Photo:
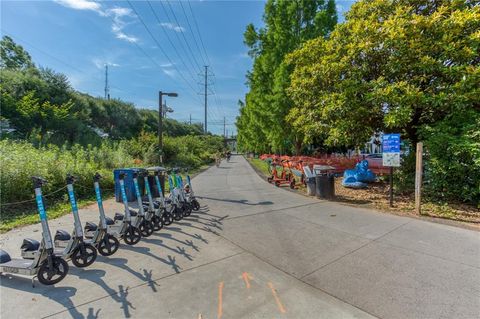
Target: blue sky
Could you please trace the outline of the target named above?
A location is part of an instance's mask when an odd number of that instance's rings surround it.
[[[209,78],[210,87],[208,119],[210,132],[223,133],[223,119],[225,115],[229,134],[235,129],[233,124],[238,111],[237,101],[244,98],[247,88],[245,84],[245,74],[251,67],[251,59],[246,55],[247,49],[243,43],[243,33],[247,24],[262,25],[263,1],[172,1],[168,2],[150,1],[151,7],[146,1],[110,1],[98,2],[90,0],[60,0],[56,1],[1,1],[1,33],[11,36],[29,52],[37,65],[48,67],[67,75],[74,89],[96,96],[104,96],[105,64],[109,64],[110,96],[134,103],[140,108],[158,108],[158,90],[178,92],[179,98],[167,98],[167,104],[175,110],[167,116],[186,122],[191,115],[193,122],[203,122],[204,111],[202,94],[203,65],[208,64],[212,72]],[[337,8],[341,11],[348,9],[350,1],[341,1]]]

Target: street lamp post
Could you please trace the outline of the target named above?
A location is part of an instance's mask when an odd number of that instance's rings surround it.
[[[163,107],[162,98],[163,96],[176,97],[178,96],[178,94],[172,92],[170,93],[159,91],[159,114],[158,131],[158,135],[159,141],[158,139],[159,151],[159,159],[160,163],[163,163],[163,155],[162,157],[163,149],[163,140],[162,136],[163,130],[163,120],[162,122],[163,116]]]

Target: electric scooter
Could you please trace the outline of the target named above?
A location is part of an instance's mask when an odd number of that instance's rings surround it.
[[[160,168],[155,170],[154,171],[154,177],[155,181],[159,194],[159,200],[154,202],[154,206],[157,210],[156,209],[156,214],[161,217],[162,223],[167,226],[173,223],[174,217],[173,212],[174,208],[171,204],[171,200],[164,197],[163,192],[159,178],[159,174],[166,171],[164,170],[166,169]]]
[[[123,238],[126,244],[130,245],[134,245],[138,243],[141,239],[142,235],[139,229],[132,224],[132,216],[136,216],[136,212],[129,209],[125,188],[124,180],[125,174],[120,172],[119,177],[120,191],[123,204],[124,204],[124,214],[116,213],[114,217],[114,224],[108,227],[108,233],[114,235],[114,236]]]
[[[168,178],[169,187],[170,191],[168,199],[165,201],[168,202],[171,206],[171,212],[173,216],[174,220],[179,221],[183,218],[183,214],[182,210],[180,206],[178,191],[178,190],[171,175],[169,175]]]
[[[139,208],[137,213],[132,220],[133,225],[140,230],[142,236],[147,237],[151,236],[154,230],[154,225],[152,221],[145,218],[145,213],[142,199],[138,183],[138,172],[133,172],[133,179],[135,191]]]
[[[59,256],[66,260],[70,259],[75,266],[81,268],[90,266],[96,260],[97,252],[95,248],[92,244],[85,241],[84,240],[82,225],[80,219],[76,200],[75,198],[73,185],[75,181],[74,175],[67,175],[66,181],[68,194],[74,219],[74,229],[71,236],[67,231],[61,230],[57,230],[54,238],[55,252],[54,250],[55,255]],[[35,253],[31,251],[22,250],[22,257],[26,259],[33,259]]]
[[[22,275],[33,276],[32,281],[32,286],[36,276],[41,284],[48,285],[52,285],[57,283],[64,279],[68,272],[69,268],[68,263],[60,257],[54,254],[54,248],[43,201],[41,188],[47,182],[39,177],[32,177],[35,191],[36,201],[42,227],[42,242],[28,239],[24,239],[21,249],[23,254],[24,250],[34,251],[32,260],[16,258],[11,258],[9,254],[5,251],[0,249],[0,273],[17,274]]]
[[[187,197],[189,200],[194,211],[198,211],[200,209],[200,205],[198,201],[195,196],[192,185],[190,176],[187,174],[186,178],[188,183],[185,188],[186,188],[186,193]],[[188,189],[187,187],[188,185]]]
[[[144,179],[145,187],[148,199],[148,205],[144,206],[143,208],[147,210],[145,214],[145,219],[147,222],[151,222],[153,225],[153,230],[157,231],[161,229],[163,226],[161,216],[157,215],[156,212],[157,211],[154,206],[153,198],[151,193],[150,186],[148,181],[148,177],[149,175],[148,171],[146,171],[142,173]],[[146,203],[141,203],[144,204]]]
[[[175,182],[174,184],[176,192],[180,206],[180,208],[184,217],[189,216],[190,216],[191,212],[192,212],[192,208],[190,204],[186,199],[185,195],[184,194],[183,183],[182,179],[180,175],[176,175],[180,170],[179,168],[175,168],[173,169],[172,170],[173,176],[172,176]]]
[[[117,238],[113,235],[108,233],[108,227],[114,224],[114,220],[110,218],[105,216],[105,212],[103,207],[103,203],[101,195],[99,182],[102,177],[98,172],[94,176],[94,187],[96,195],[96,199],[99,211],[99,224],[97,225],[91,222],[87,222],[84,228],[85,237],[91,239],[85,241],[92,244],[97,248],[97,249],[100,254],[104,256],[109,256],[114,254],[118,249],[120,244]]]
[[[179,175],[176,176],[177,181],[179,200],[182,204],[183,215],[186,217],[190,216],[192,211],[192,206],[186,195],[185,189],[184,189],[182,177]]]

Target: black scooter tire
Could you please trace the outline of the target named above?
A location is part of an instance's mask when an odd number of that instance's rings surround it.
[[[162,218],[159,217],[155,215],[152,218],[153,227],[154,231],[158,231],[162,229],[163,227],[163,225]]]
[[[198,211],[200,209],[200,205],[198,201],[195,199],[193,199],[191,203],[192,207],[192,208],[194,211]]]
[[[99,253],[103,256],[110,256],[114,254],[118,249],[120,245],[120,244],[117,238],[109,234],[106,234],[100,243],[98,244],[97,249]]]
[[[173,215],[170,213],[167,212],[162,215],[162,221],[164,225],[168,226],[172,224],[174,220]]]
[[[126,244],[130,245],[134,245],[138,243],[141,239],[142,236],[138,228],[134,227],[130,225],[123,236],[122,236]]]
[[[183,219],[183,213],[182,209],[181,209],[178,207],[176,207],[173,213],[173,217],[175,221],[179,221]]]
[[[97,256],[97,252],[96,248],[92,245],[88,243],[83,243],[75,249],[71,256],[71,260],[72,262],[76,267],[83,268],[87,267],[94,263],[94,260],[95,262]]]
[[[154,230],[154,226],[153,222],[145,220],[144,220],[140,223],[139,228],[140,232],[142,236],[146,237],[150,237],[153,234]]]
[[[184,202],[183,211],[183,216],[186,217],[190,216],[192,212],[192,207],[189,202],[188,204],[187,201],[185,204]]]
[[[42,263],[38,270],[37,275],[38,281],[44,285],[53,285],[63,280],[68,273],[69,269],[69,265],[65,260],[60,257],[54,256],[52,262],[53,266],[53,270],[51,272],[48,266],[48,261],[46,260]]]

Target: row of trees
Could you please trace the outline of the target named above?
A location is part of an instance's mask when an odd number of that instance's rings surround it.
[[[36,142],[62,144],[67,142],[71,145],[78,143],[84,145],[91,144],[100,145],[102,133],[106,133],[111,140],[128,139],[138,136],[142,130],[146,132],[156,132],[158,125],[158,111],[143,109],[136,109],[132,103],[127,103],[117,99],[106,100],[76,91],[71,87],[66,76],[47,68],[36,67],[28,53],[8,36],[4,36],[0,42],[1,70],[0,76],[1,110],[1,117],[8,120],[15,130],[14,137],[31,140]],[[164,122],[166,134],[171,136],[194,135],[202,135],[202,124],[189,125],[168,119]]]
[[[352,148],[363,145],[375,132],[399,132],[414,151],[417,141],[423,140],[427,147],[427,178],[432,194],[438,197],[460,199],[475,203],[480,202],[480,53],[480,7],[470,0],[363,0],[352,5],[345,22],[332,28],[319,28],[325,32],[316,34],[314,39],[295,37],[303,32],[291,27],[295,43],[283,57],[262,41],[250,42],[251,26],[247,27],[246,42],[251,48],[254,61],[253,71],[248,76],[250,88],[238,119],[239,146],[246,150],[261,152],[301,152],[302,146],[312,144],[334,148]],[[295,6],[299,2],[279,1],[268,1],[265,10],[265,29],[260,30],[258,36],[261,40],[277,28],[277,21],[270,18],[272,10],[277,14],[283,6]],[[307,30],[311,23],[303,21],[302,16],[291,15],[301,30]],[[261,62],[272,54],[280,60],[279,64],[269,63],[266,69]],[[405,179],[411,181],[411,166]],[[282,76],[283,81],[271,81]],[[264,83],[274,83],[267,89]],[[276,34],[273,39],[283,39]]]

